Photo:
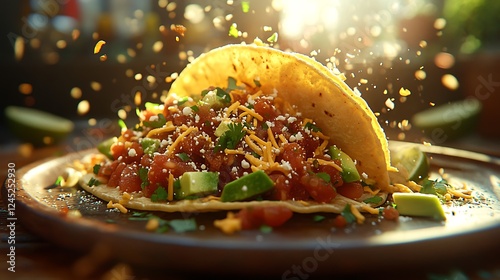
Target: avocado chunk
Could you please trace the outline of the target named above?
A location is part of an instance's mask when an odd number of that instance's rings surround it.
[[[258,169],[258,171],[248,174],[233,181],[225,185],[221,195],[221,201],[225,202],[238,201],[246,200],[257,195],[264,193],[270,190],[274,187],[274,183],[264,171]]]
[[[344,152],[339,149],[339,148],[335,146],[331,146],[329,149],[329,153],[333,160],[337,159],[340,160],[342,169],[342,178],[344,182],[350,182],[359,181],[360,177],[359,173],[356,168],[354,161]]]
[[[180,189],[176,192],[175,199],[183,199],[192,196],[203,196],[208,194],[217,192],[218,188],[218,174],[215,172],[185,172],[180,179]]]
[[[111,137],[99,143],[97,146],[98,151],[104,155],[108,158],[112,160],[113,159],[113,155],[111,153],[111,146],[115,143],[117,142],[117,137]]]
[[[393,196],[394,202],[396,203],[398,212],[402,215],[413,216],[431,217],[437,220],[445,220],[446,217],[440,202],[437,196],[429,194],[415,193],[394,193]]]

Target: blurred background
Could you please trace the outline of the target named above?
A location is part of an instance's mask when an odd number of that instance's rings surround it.
[[[332,69],[336,68],[347,77],[346,83],[362,95],[376,114],[390,139],[443,145],[473,139],[476,145],[462,147],[480,150],[483,142],[499,143],[500,97],[500,25],[498,21],[500,0],[374,0],[370,1],[354,0],[275,0],[179,1],[157,0],[7,0],[0,11],[2,86],[1,112],[11,105],[34,108],[69,119],[76,124],[77,142],[83,131],[87,139],[96,138],[89,145],[116,131],[116,119],[135,122],[135,109],[147,101],[160,102],[168,90],[171,82],[187,63],[206,50],[229,43],[252,42],[256,37],[277,48],[299,52],[312,56]],[[437,126],[449,126],[457,134],[432,134],[415,125],[411,119],[418,112],[450,103],[458,105],[447,111],[444,120],[437,120]],[[13,142],[22,142],[8,128],[9,119],[1,113],[0,122],[0,145],[7,147]],[[479,110],[471,109],[468,103],[453,103],[473,97],[482,104]],[[466,125],[468,119],[473,119],[473,125]]]

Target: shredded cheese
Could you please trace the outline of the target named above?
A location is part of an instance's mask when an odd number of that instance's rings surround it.
[[[174,186],[173,188],[174,182],[174,177],[172,173],[169,173],[167,191],[167,199],[168,201],[172,201],[174,198]]]
[[[171,154],[180,142],[188,135],[192,132],[196,130],[197,132],[198,128],[196,127],[190,127],[177,137],[173,144],[168,147],[167,154]]]
[[[280,148],[276,141],[276,140],[273,134],[271,129],[269,127],[267,130],[268,138],[272,144],[273,146],[274,147],[278,149]]]
[[[156,135],[162,134],[163,133],[167,133],[172,131],[176,129],[176,127],[172,125],[173,126],[168,126],[169,125],[160,128],[156,128],[151,130],[147,133],[146,138],[151,138]]]
[[[148,220],[145,227],[147,231],[156,231],[158,229],[159,225],[159,219],[156,218],[152,218]]]
[[[217,228],[218,228],[223,232],[227,234],[232,234],[242,229],[242,223],[241,219],[237,218],[232,212],[228,212],[226,218],[221,220],[215,220],[213,224]]]
[[[228,107],[225,113],[225,118],[228,119],[230,115],[233,111],[237,110],[240,105],[240,103],[241,102],[237,101],[235,102]]]
[[[117,209],[122,213],[127,213],[128,211],[122,204],[118,203],[114,203],[112,202],[114,201],[110,200],[107,205],[108,210],[109,209],[113,208]]]
[[[245,112],[246,112],[250,115],[251,115],[256,119],[260,121],[263,121],[263,116],[259,114],[252,109],[246,107],[242,105],[238,102],[238,106],[237,108]]]
[[[360,212],[357,207],[351,204],[350,207],[351,212],[356,218],[358,224],[362,224],[365,220],[365,218]]]

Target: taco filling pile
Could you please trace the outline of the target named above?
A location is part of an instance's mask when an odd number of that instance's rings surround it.
[[[383,203],[391,190],[388,173],[390,168],[387,144],[384,134],[368,105],[347,86],[339,76],[310,58],[262,46],[248,45],[228,45],[203,54],[189,65],[174,82],[164,104],[147,103],[144,109],[138,110],[139,122],[133,127],[122,129],[121,135],[99,150],[109,157],[95,165],[93,171],[82,178],[82,186],[97,197],[133,209],[173,212],[211,211],[244,209],[251,206],[274,207],[278,206],[299,213],[324,212],[340,213],[348,204],[356,211],[379,212],[374,207]]]

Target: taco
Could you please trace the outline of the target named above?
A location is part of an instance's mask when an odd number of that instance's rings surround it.
[[[210,51],[198,57],[183,70],[172,84],[164,104],[147,103],[144,110],[138,111],[140,121],[135,127],[126,129],[107,148],[99,149],[110,157],[96,166],[80,180],[83,188],[98,197],[107,201],[118,202],[127,208],[156,211],[177,212],[236,210],[251,206],[283,206],[298,213],[327,212],[340,213],[348,203],[363,211],[375,210],[371,207],[381,204],[392,190],[387,171],[391,169],[387,140],[375,116],[365,101],[351,90],[341,77],[309,57],[259,45],[228,45]]]

